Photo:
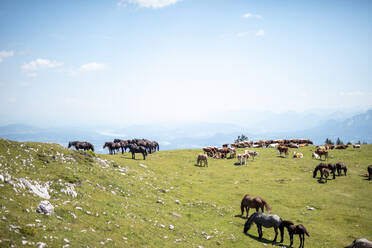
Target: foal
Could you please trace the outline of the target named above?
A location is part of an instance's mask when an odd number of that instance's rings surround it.
[[[327,168],[322,168],[321,171],[321,176],[320,180],[325,179],[325,181],[326,183],[328,179],[330,172],[329,174],[329,169]]]
[[[293,242],[293,235],[295,234],[299,235],[300,240],[300,244],[299,248],[304,248],[305,238],[305,233],[309,238],[310,236],[306,229],[302,224],[296,225],[291,221],[287,220],[283,220],[280,225],[279,227],[281,235],[281,239],[280,243],[284,242],[283,241],[284,233],[284,227],[286,227],[288,231],[290,238],[290,247],[292,246]]]
[[[347,168],[344,162],[339,162],[334,165],[336,165],[337,173],[338,171],[338,176],[341,176],[341,172],[342,170],[344,171],[344,175],[346,176],[347,170]]]

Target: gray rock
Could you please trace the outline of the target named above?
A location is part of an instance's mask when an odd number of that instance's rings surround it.
[[[36,211],[39,213],[47,215],[52,215],[54,212],[54,208],[52,204],[48,201],[46,200],[44,200],[40,202]]]

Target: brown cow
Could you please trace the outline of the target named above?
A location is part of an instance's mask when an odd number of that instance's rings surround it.
[[[324,149],[325,150],[321,149],[318,149],[314,152],[320,156],[320,160],[322,156],[324,156],[326,161],[327,159],[328,161],[328,151]]]
[[[347,149],[348,147],[348,145],[338,145],[334,148],[337,149]]]
[[[277,147],[277,148],[280,154],[280,158],[282,155],[282,153],[285,153],[283,154],[288,155],[288,147],[280,145]]]

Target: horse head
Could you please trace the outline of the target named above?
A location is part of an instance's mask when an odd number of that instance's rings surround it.
[[[68,144],[68,148],[70,148],[72,146],[72,142],[69,142]]]
[[[250,217],[249,217],[244,226],[244,233],[247,233],[250,228],[253,221],[257,215],[258,212],[253,213]]]

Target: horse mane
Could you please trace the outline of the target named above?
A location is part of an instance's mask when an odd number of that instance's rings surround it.
[[[251,224],[256,216],[257,216],[259,212],[254,212],[248,219],[246,223]]]

